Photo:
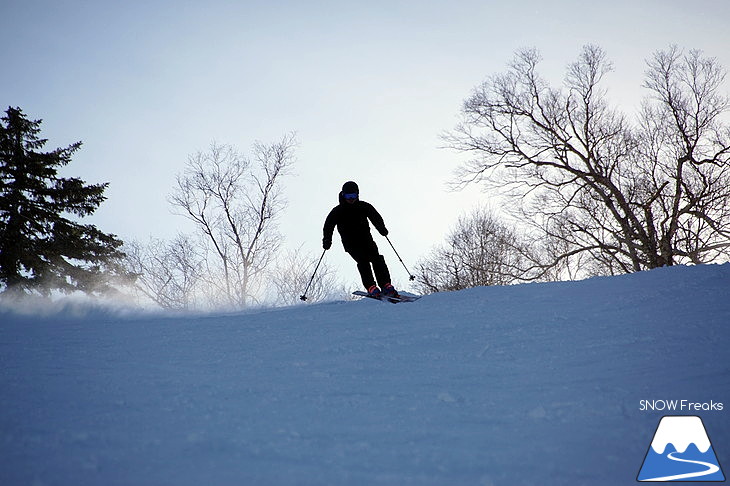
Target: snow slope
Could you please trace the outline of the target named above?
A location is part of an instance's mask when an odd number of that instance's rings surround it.
[[[326,484],[447,485],[633,485],[661,416],[669,414],[701,415],[721,465],[730,465],[730,265],[667,268],[618,277],[573,282],[482,288],[427,296],[415,303],[394,305],[370,300],[310,305],[226,315],[173,316],[125,313],[90,307],[34,316],[0,309],[0,485],[315,485]],[[723,403],[724,411],[641,411],[641,399]]]

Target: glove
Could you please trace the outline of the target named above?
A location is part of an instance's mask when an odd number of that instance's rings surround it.
[[[382,236],[386,237],[386,235],[387,237],[389,233],[386,227],[385,229],[384,227],[383,231],[380,232]]]
[[[330,249],[332,244],[332,240],[329,238],[323,238],[323,248],[324,250],[328,250]]]

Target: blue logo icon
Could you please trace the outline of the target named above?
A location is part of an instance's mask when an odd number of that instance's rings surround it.
[[[660,421],[646,455],[636,481],[649,482],[694,481],[721,482],[726,480],[719,463],[701,418],[697,416],[664,416]]]

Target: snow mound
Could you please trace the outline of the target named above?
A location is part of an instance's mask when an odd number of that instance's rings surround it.
[[[651,445],[655,452],[659,454],[663,454],[667,445],[672,444],[677,452],[682,453],[686,451],[690,444],[694,444],[703,455],[711,447],[711,443],[700,418],[696,416],[665,416],[661,421]]]
[[[641,400],[685,399],[694,402],[729,402],[727,350],[730,346],[730,264],[668,268],[617,277],[572,282],[481,288],[426,296],[414,303],[393,305],[368,299],[227,314],[175,315],[99,311],[31,313],[0,308],[0,485],[144,485],[338,484],[433,485],[449,484],[518,485],[632,484],[663,412],[640,410]],[[721,463],[730,461],[730,422],[721,411],[702,411],[701,415]]]

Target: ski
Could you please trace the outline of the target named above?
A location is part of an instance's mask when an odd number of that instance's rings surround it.
[[[412,302],[417,300],[421,298],[421,296],[410,294],[405,294],[401,293],[398,297],[389,297],[384,295],[374,296],[369,295],[367,292],[361,291],[355,291],[351,294],[358,296],[374,299],[374,300],[387,301],[393,303],[408,302]]]

